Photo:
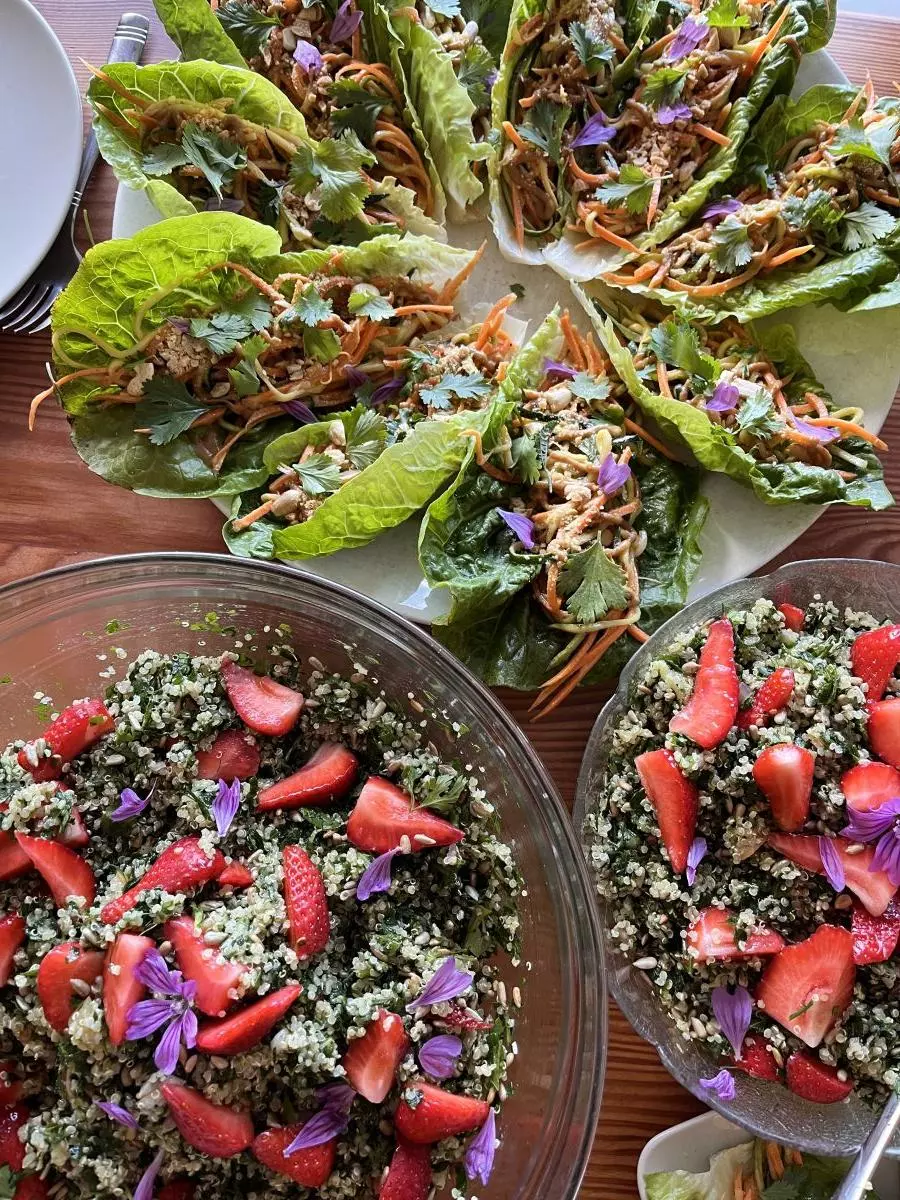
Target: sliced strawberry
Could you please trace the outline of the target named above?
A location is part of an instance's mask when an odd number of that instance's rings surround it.
[[[104,966],[104,954],[99,951],[86,951],[76,942],[72,941],[55,946],[45,955],[38,968],[36,984],[38,997],[49,1025],[55,1030],[64,1033],[74,1010],[75,993],[72,987],[73,980],[79,980],[91,985],[100,977]]]
[[[236,1014],[219,1021],[205,1024],[200,1028],[197,1039],[197,1048],[202,1052],[215,1055],[228,1056],[246,1052],[263,1040],[301,994],[303,989],[298,985],[291,985],[280,989],[244,1008]]]
[[[147,989],[135,976],[135,971],[155,944],[148,936],[121,933],[107,953],[104,971],[103,996],[104,1012],[110,1041],[117,1046],[125,1042],[129,1011],[134,1005],[144,998]]]
[[[884,871],[872,871],[871,866],[875,852],[874,846],[866,846],[861,852],[854,854],[847,853],[849,844],[843,838],[835,838],[833,845],[840,858],[844,870],[846,887],[861,899],[867,910],[874,916],[882,916],[897,890]],[[771,834],[767,842],[781,854],[813,873],[824,873],[817,837],[797,835]]]
[[[19,844],[12,832],[0,831],[0,882],[7,881],[21,876],[34,869],[31,858]],[[90,839],[82,817],[78,811],[73,809],[69,823],[59,840],[65,845],[78,849],[86,847]]]
[[[17,1077],[18,1064],[12,1061],[0,1062],[0,1107],[5,1107],[13,1105],[21,1098],[24,1088],[22,1080]]]
[[[699,668],[696,674],[692,694],[684,708],[673,716],[669,724],[670,731],[686,736],[704,749],[712,749],[723,741],[734,724],[738,713],[740,694],[734,655],[734,638],[732,625],[726,618],[712,623],[699,658]]]
[[[483,1125],[491,1109],[487,1103],[470,1097],[450,1092],[418,1079],[410,1081],[403,1090],[394,1117],[396,1131],[403,1137],[416,1144],[434,1143],[448,1137],[473,1131]]]
[[[810,751],[789,742],[766,747],[758,756],[753,767],[753,777],[769,804],[773,818],[780,829],[787,831],[798,831],[808,819],[815,765],[815,755]]]
[[[380,1009],[377,1015],[369,1024],[363,1036],[350,1041],[342,1062],[349,1084],[361,1095],[372,1103],[379,1104],[385,1100],[393,1085],[397,1070],[407,1051],[409,1042],[402,1020],[398,1015]]]
[[[74,704],[63,710],[41,735],[49,756],[38,754],[34,744],[18,752],[18,762],[23,769],[29,771],[36,782],[45,782],[58,778],[64,765],[82,753],[115,727],[115,723],[102,700],[94,699]],[[39,756],[36,767],[29,760],[29,753]]]
[[[874,703],[870,707],[868,726],[868,734],[871,747],[877,756],[895,768],[900,769],[900,698],[893,698]]]
[[[854,902],[851,926],[854,962],[859,966],[888,961],[893,955],[900,941],[900,902],[893,898],[882,916],[872,916],[860,902]]]
[[[291,945],[301,960],[321,952],[327,944],[330,936],[330,920],[324,883],[320,872],[301,846],[286,846],[283,851],[284,894],[290,926]]]
[[[399,1138],[391,1160],[388,1172],[381,1185],[378,1195],[378,1200],[426,1200],[431,1190],[433,1176],[431,1162],[431,1151],[427,1144],[417,1145]]]
[[[853,673],[867,686],[867,701],[869,705],[881,700],[900,660],[900,625],[890,625],[861,633],[855,640],[851,649],[851,662]]]
[[[223,1017],[234,1005],[247,969],[244,964],[227,961],[217,949],[206,944],[202,933],[189,915],[168,920],[164,927],[164,937],[172,942],[179,968],[185,977],[198,985],[194,1004],[204,1013],[214,1017]]]
[[[695,784],[684,775],[671,752],[665,748],[642,753],[635,760],[635,765],[645,791],[655,811],[662,839],[675,872],[680,875],[686,870],[688,853],[694,838],[699,807],[699,796]]]
[[[796,632],[802,631],[805,621],[805,611],[797,606],[789,603],[784,603],[777,606],[780,613],[782,614],[786,628]]]
[[[806,941],[786,947],[770,960],[757,987],[757,1003],[767,1016],[777,1021],[811,1048],[817,1047],[851,1002],[856,971],[853,959],[853,942],[849,931],[838,927],[823,924]]]
[[[327,805],[346,796],[356,779],[358,768],[358,758],[342,744],[326,743],[319,747],[309,760],[301,769],[285,779],[260,791],[257,803],[258,810],[267,810]]]
[[[220,886],[233,888],[239,890],[249,887],[254,883],[254,875],[243,863],[235,862],[226,866],[219,875],[217,881]]]
[[[101,911],[101,921],[113,925],[135,906],[142,894],[151,889],[158,888],[170,894],[190,893],[219,876],[225,865],[224,856],[218,851],[210,858],[197,838],[187,837],[177,841],[166,849],[148,870],[138,883],[123,895],[105,905]]]
[[[772,1052],[772,1048],[765,1038],[756,1034],[747,1034],[743,1041],[740,1059],[729,1059],[729,1065],[757,1078],[777,1082],[781,1076],[781,1070]]]
[[[260,676],[230,660],[225,660],[221,667],[222,678],[230,701],[236,713],[251,730],[269,736],[281,736],[290,731],[296,723],[304,704],[304,696],[266,676]]]
[[[259,1161],[271,1170],[287,1177],[306,1188],[319,1188],[326,1182],[334,1168],[337,1141],[336,1137],[327,1142],[301,1150],[289,1156],[284,1153],[287,1148],[303,1130],[304,1122],[288,1126],[272,1128],[258,1135],[253,1141],[252,1152]]]
[[[49,1200],[49,1185],[37,1175],[28,1175],[20,1178],[13,1196],[13,1200]],[[160,1200],[164,1199],[160,1193]]]
[[[218,735],[209,750],[197,752],[198,778],[211,780],[222,779],[231,782],[235,779],[246,780],[254,777],[258,772],[260,760],[260,750],[250,735],[244,731],[236,729],[228,729]]]
[[[94,873],[89,864],[72,850],[55,841],[31,837],[17,832],[14,836],[19,846],[28,856],[48,885],[58,908],[65,908],[69,896],[81,897],[88,907],[93,903],[96,889]]]
[[[493,1020],[478,1018],[465,1010],[454,1007],[446,1015],[433,1017],[436,1022],[451,1028],[455,1028],[470,1031],[474,1030],[485,1031],[493,1029]]]
[[[175,1180],[163,1186],[157,1195],[157,1200],[195,1200],[196,1192],[196,1188],[194,1184],[187,1180]]]
[[[868,811],[879,808],[886,801],[900,796],[900,772],[886,763],[871,761],[867,761],[856,765],[844,773],[841,780],[841,788],[847,801],[848,807],[858,812]]]
[[[5,1166],[14,1171],[21,1171],[24,1162],[25,1147],[19,1138],[19,1131],[30,1116],[28,1109],[22,1104],[0,1109],[0,1167]]]
[[[402,838],[406,838],[411,854],[436,845],[445,846],[457,843],[463,839],[464,833],[445,820],[422,808],[417,808],[412,798],[389,781],[381,777],[371,776],[366,781],[348,820],[347,835],[351,843],[358,848],[373,854],[381,854],[401,847]]]
[[[768,718],[778,712],[788,704],[792,697],[795,685],[795,677],[793,671],[788,668],[778,668],[767,677],[754,697],[749,708],[739,712],[736,723],[739,729],[747,729],[752,725],[759,727],[766,724]]]
[[[802,1051],[796,1051],[789,1057],[786,1066],[787,1085],[792,1092],[812,1102],[829,1104],[846,1099],[854,1088],[851,1080],[840,1078],[836,1069],[823,1063],[816,1058]]]
[[[230,1158],[246,1150],[254,1141],[254,1130],[250,1115],[226,1106],[213,1103],[199,1092],[173,1080],[167,1080],[160,1089],[169,1109],[169,1113],[185,1141],[201,1153],[214,1158]]]
[[[77,809],[72,809],[70,816],[70,820],[60,839],[65,845],[77,849],[85,848],[90,843],[90,838],[82,817]]]
[[[5,986],[11,975],[14,956],[25,940],[26,925],[24,920],[19,914],[9,914],[0,919],[0,987]]]
[[[689,950],[698,952],[690,956],[695,962],[702,963],[717,960],[737,960],[756,956],[775,954],[785,946],[784,939],[776,932],[762,926],[749,935],[741,948],[736,940],[733,915],[731,910],[709,907],[702,911],[689,927],[687,934],[687,943]]]

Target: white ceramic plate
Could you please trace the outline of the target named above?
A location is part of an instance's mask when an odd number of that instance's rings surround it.
[[[0,0],[0,110],[3,114],[3,153],[0,159],[0,226],[3,251],[0,255],[0,304],[23,284],[50,247],[66,215],[76,181],[82,146],[82,105],[78,86],[67,56],[48,23],[26,0]]]
[[[777,316],[794,324],[801,348],[825,386],[845,404],[859,405],[866,411],[866,427],[879,431],[890,409],[900,377],[900,309],[847,315],[828,306],[791,310]],[[796,540],[824,510],[804,505],[773,507],[762,504],[747,490],[722,475],[706,475],[703,489],[711,501],[710,515],[701,537],[703,559],[689,598],[693,599],[758,569]],[[411,521],[362,548],[302,562],[302,568],[361,591],[411,620],[427,623],[447,610],[443,593],[429,591],[416,559],[417,522]],[[451,226],[448,239],[455,245],[476,246],[487,236],[489,247],[467,291],[468,303],[498,298],[516,281],[525,288],[524,299],[513,308],[514,315],[528,321],[530,333],[556,302],[578,311],[578,303],[565,280],[548,267],[511,262],[503,257],[486,223]],[[129,236],[160,218],[143,194],[119,187],[113,225],[114,237]],[[816,83],[847,83],[845,76],[826,52],[818,52],[802,62],[796,90],[801,91]]]

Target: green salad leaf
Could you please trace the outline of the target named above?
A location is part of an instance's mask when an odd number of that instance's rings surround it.
[[[247,63],[234,38],[217,17],[207,0],[154,0],[154,5],[167,34],[178,47],[184,60],[206,60],[210,63],[245,68]],[[231,0],[240,4],[240,8],[251,7],[248,0]],[[253,54],[258,52],[255,41],[247,43]]]
[[[708,26],[716,28],[744,28],[749,26],[749,17],[739,13],[738,0],[714,0],[714,3],[704,10],[703,16]]]

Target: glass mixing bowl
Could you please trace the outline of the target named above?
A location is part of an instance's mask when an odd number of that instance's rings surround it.
[[[527,884],[522,907],[521,1009],[516,1030],[519,1053],[512,1070],[513,1090],[497,1126],[502,1141],[487,1196],[492,1200],[571,1200],[578,1194],[598,1119],[605,1063],[606,1007],[602,953],[593,890],[573,828],[544,767],[515,723],[488,691],[427,634],[381,606],[346,589],[294,570],[216,555],[156,554],[118,557],[80,564],[0,588],[0,742],[39,733],[33,693],[40,689],[61,701],[96,693],[105,682],[98,673],[120,663],[112,648],[123,647],[129,660],[145,649],[215,653],[230,647],[247,631],[254,657],[264,663],[266,645],[285,637],[276,627],[287,625],[300,655],[315,655],[331,668],[348,672],[350,660],[365,663],[398,709],[407,708],[410,692],[430,710],[447,711],[462,727],[460,734],[435,720],[428,734],[450,759],[477,764]]]
[[[683,1040],[660,1005],[645,973],[634,968],[628,958],[603,938],[610,993],[638,1034],[653,1044],[665,1066],[680,1084],[703,1102],[757,1136],[794,1145],[805,1152],[832,1155],[855,1154],[878,1115],[852,1096],[847,1102],[822,1106],[802,1099],[781,1086],[735,1072],[736,1098],[729,1102],[720,1101],[698,1081],[715,1074],[719,1067],[694,1043]],[[751,606],[761,596],[805,607],[816,594],[840,607],[860,608],[886,620],[900,621],[900,566],[874,561],[850,559],[821,559],[790,564],[767,576],[738,581],[702,597],[669,620],[636,653],[623,672],[617,690],[598,716],[587,746],[578,781],[574,821],[580,832],[593,795],[602,788],[612,732],[628,706],[633,683],[667,644],[693,626],[718,617],[728,609]],[[889,1153],[900,1154],[900,1135]]]

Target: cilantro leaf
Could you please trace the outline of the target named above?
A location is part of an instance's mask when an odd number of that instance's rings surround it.
[[[841,126],[829,147],[831,153],[834,158],[853,156],[866,158],[877,162],[890,169],[890,149],[900,127],[900,117],[874,122],[866,128],[860,119],[855,119]]]
[[[558,589],[567,599],[566,607],[576,621],[586,624],[597,622],[612,610],[628,607],[628,594],[625,587],[626,577],[624,571],[609,558],[599,541],[586,550],[571,556],[559,575]]]
[[[293,469],[299,477],[301,487],[310,496],[328,495],[336,491],[341,487],[340,471],[336,462],[327,455],[319,453],[312,455],[301,463],[293,463]]]
[[[273,316],[269,302],[254,288],[246,296],[230,305],[228,311],[244,319],[254,333],[259,333],[267,328],[272,324]]]
[[[274,183],[266,179],[255,181],[255,197],[259,220],[263,223],[277,228],[282,217],[284,183]]]
[[[684,371],[705,383],[710,383],[717,379],[720,373],[720,367],[713,356],[703,353],[700,349],[698,332],[683,319],[670,319],[654,328],[650,336],[650,344],[657,358]]]
[[[457,80],[465,90],[477,110],[485,109],[490,106],[490,90],[488,82],[494,71],[494,63],[490,54],[482,44],[476,41],[466,46],[461,55],[457,69]]]
[[[375,132],[375,124],[380,114],[388,105],[388,100],[373,94],[356,81],[348,79],[339,79],[331,87],[331,96],[335,105],[331,119],[336,132],[354,131],[364,144],[370,142]]]
[[[447,18],[451,18],[460,15],[461,10],[459,0],[426,0],[427,6],[433,13]]]
[[[341,344],[337,334],[332,330],[328,330],[305,328],[303,336],[304,355],[326,365],[331,362],[340,354]]]
[[[322,215],[328,220],[338,222],[348,221],[361,212],[369,192],[369,185],[360,168],[375,162],[374,155],[364,147],[354,133],[348,133],[338,139],[328,138],[319,143],[316,149],[308,146],[300,147],[291,164],[291,180],[301,194],[305,194],[318,184]]]
[[[586,401],[601,401],[607,398],[609,394],[610,386],[607,380],[599,379],[584,372],[579,372],[568,384],[569,388],[575,396]]]
[[[301,292],[297,299],[291,307],[281,314],[279,320],[281,324],[289,324],[298,323],[313,329],[333,313],[333,304],[331,300],[320,296],[313,283],[309,283]]]
[[[745,28],[749,26],[749,17],[738,13],[738,5],[737,0],[716,0],[713,4],[704,11],[704,19],[709,26],[720,28]]]
[[[850,252],[873,245],[891,232],[895,225],[895,218],[871,201],[865,201],[856,210],[845,212],[842,226],[842,243],[845,250]]]
[[[372,286],[358,286],[351,292],[348,302],[348,308],[352,315],[363,316],[375,321],[381,321],[388,320],[394,313],[394,306]]]
[[[420,389],[420,398],[423,404],[430,408],[441,409],[450,408],[453,396],[460,400],[475,399],[490,393],[490,384],[479,374],[462,374],[448,373],[435,386]]]
[[[572,22],[569,27],[569,34],[579,60],[589,75],[594,76],[600,73],[605,68],[610,69],[614,63],[615,51],[612,45],[599,37],[580,22]]]
[[[241,354],[243,359],[249,362],[254,362],[267,347],[269,343],[266,339],[258,335],[246,339],[240,347]]]
[[[164,142],[150,147],[144,154],[142,160],[142,170],[148,175],[156,177],[168,175],[177,168],[188,164],[188,157],[180,144],[172,142]]]
[[[431,352],[414,349],[408,349],[405,364],[407,371],[415,378],[420,378],[422,373],[426,372],[437,364],[437,359]]]
[[[737,413],[737,426],[739,431],[761,439],[765,439],[783,427],[777,418],[771,396],[761,387],[743,401]]]
[[[714,244],[714,257],[717,265],[722,273],[736,274],[751,261],[753,254],[748,227],[737,219],[734,215],[729,215],[717,225],[712,234],[712,240]]]
[[[260,381],[251,362],[243,359],[236,367],[228,369],[229,378],[238,397],[243,397],[257,394],[260,390]]]
[[[646,76],[641,98],[648,104],[656,108],[666,105],[672,105],[681,95],[685,85],[688,71],[687,67],[673,66],[663,66]]]
[[[596,197],[612,208],[620,207],[624,204],[630,215],[638,215],[648,208],[655,180],[633,164],[625,164],[620,169],[618,181],[612,181],[604,184],[595,192]]]
[[[224,29],[235,43],[243,56],[248,59],[259,55],[273,28],[280,24],[277,17],[267,15],[247,0],[227,0],[218,7],[216,14]]]
[[[232,183],[238,171],[247,165],[248,158],[246,149],[210,130],[204,129],[192,121],[184,125],[182,132],[182,147],[189,162],[202,172],[218,198],[222,199],[222,189]]]
[[[150,444],[160,446],[169,444],[191,427],[195,420],[209,411],[206,405],[198,403],[183,383],[168,376],[150,378],[144,384],[142,397],[135,408],[135,429],[149,429]]]
[[[551,160],[558,164],[561,160],[562,150],[561,140],[562,134],[571,112],[570,107],[557,105],[546,99],[541,99],[530,109],[527,123],[516,128],[521,137],[545,152]]]
[[[231,312],[218,312],[209,317],[193,318],[190,322],[190,332],[192,336],[204,341],[212,352],[218,356],[222,356],[231,352],[242,339],[247,337],[252,331],[247,322],[238,314]]]
[[[510,449],[512,464],[522,482],[529,485],[537,483],[539,479],[542,463],[539,457],[539,445],[534,436],[524,435],[513,440]]]
[[[371,465],[380,455],[387,443],[387,425],[383,416],[371,409],[360,406],[345,421],[345,449],[347,457],[354,469],[361,470]]]
[[[474,23],[478,28],[479,38],[498,65],[505,47],[512,0],[461,0],[462,15],[466,21]]]
[[[826,234],[842,220],[842,211],[827,192],[820,188],[815,188],[805,197],[789,196],[784,202],[782,208],[785,220],[790,228],[800,231],[818,231]]]

